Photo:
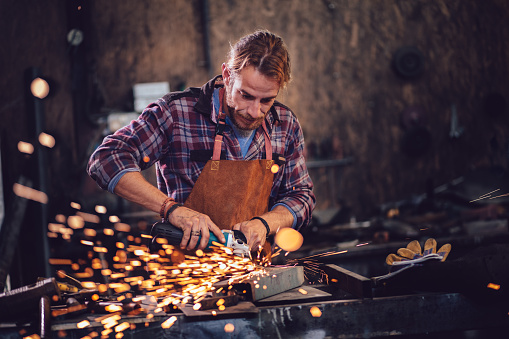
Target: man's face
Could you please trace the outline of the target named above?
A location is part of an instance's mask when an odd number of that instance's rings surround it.
[[[242,69],[238,75],[234,77],[223,63],[223,77],[225,84],[226,99],[228,107],[228,115],[236,127],[242,130],[253,130],[259,127],[268,113],[279,91],[279,83],[273,79],[263,75],[252,66],[248,66]]]

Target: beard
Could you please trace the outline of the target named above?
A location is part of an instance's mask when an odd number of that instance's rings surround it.
[[[232,93],[233,89],[233,82],[232,86],[228,86],[225,88],[225,92],[227,108],[227,112],[230,119],[235,126],[240,130],[247,131],[251,131],[256,129],[261,126],[267,114],[266,112],[262,117],[254,119],[246,113],[243,113],[242,110],[238,110],[234,109],[235,105],[233,101],[233,97]]]

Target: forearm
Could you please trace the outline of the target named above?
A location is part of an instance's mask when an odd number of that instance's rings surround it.
[[[128,172],[124,174],[115,187],[114,192],[116,194],[123,198],[140,205],[152,211],[159,213],[162,205],[167,196],[151,184],[142,176],[140,172]]]
[[[278,205],[268,212],[258,217],[262,218],[266,221],[269,226],[270,230],[270,235],[276,234],[278,230],[287,227],[292,227],[294,221],[294,217],[292,213],[284,206]]]

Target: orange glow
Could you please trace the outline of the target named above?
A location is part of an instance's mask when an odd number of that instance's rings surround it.
[[[96,287],[96,283],[91,281],[86,281],[81,283],[83,287],[83,288],[88,289],[95,289]]]
[[[45,193],[26,186],[16,183],[13,186],[13,190],[16,195],[23,198],[39,202],[45,205],[48,201],[48,197]]]
[[[38,138],[40,144],[44,146],[49,148],[53,148],[55,145],[55,141],[54,137],[50,135],[45,133],[41,133]]]
[[[33,145],[27,142],[19,141],[18,144],[18,150],[23,153],[29,154],[33,154],[34,150],[34,149]]]
[[[67,218],[62,214],[58,214],[55,216],[55,220],[60,223],[65,223]]]
[[[85,223],[84,219],[80,216],[75,215],[73,216],[69,216],[67,220],[67,224],[73,229],[80,229],[84,227]]]
[[[38,77],[34,79],[31,83],[30,87],[32,95],[40,99],[44,99],[49,93],[49,85],[46,80],[43,79]]]
[[[311,306],[310,312],[313,317],[321,317],[322,313],[320,309],[318,307],[314,306],[312,308]]]
[[[130,226],[130,225],[123,223],[115,223],[114,227],[115,229],[115,230],[123,232],[130,232],[131,227]]]
[[[50,264],[53,265],[72,265],[72,261],[69,259],[62,259],[50,258],[49,261]]]
[[[224,328],[224,331],[227,333],[231,333],[233,332],[235,328],[233,324],[229,323],[227,323]]]
[[[103,269],[102,271],[101,269],[101,274],[105,276],[108,276],[112,274],[112,271],[109,269]]]
[[[283,228],[278,231],[275,236],[275,243],[281,248],[285,251],[291,252],[299,249],[302,245],[303,241],[303,237],[301,233],[291,228]]]
[[[97,246],[93,247],[93,249],[95,252],[102,253],[106,253],[109,251],[104,247]]]
[[[96,205],[95,207],[95,211],[100,214],[105,214],[107,211],[106,207],[101,205]]]
[[[279,165],[275,164],[273,164],[271,168],[271,172],[275,174],[276,173],[279,171]]]
[[[199,303],[197,303],[193,305],[193,309],[195,310],[199,310],[201,308],[201,304]]]
[[[176,322],[177,318],[176,316],[172,316],[161,324],[161,327],[167,329],[169,328]]]
[[[224,311],[226,307],[224,305],[220,305],[218,308],[219,311]]]
[[[70,205],[72,208],[80,210],[81,209],[81,205],[80,204],[75,202],[71,202]]]
[[[105,310],[109,312],[117,312],[122,311],[122,307],[118,305],[109,305],[105,307]]]
[[[147,163],[151,160],[150,159],[148,156],[144,156],[143,159],[144,162]]]
[[[111,223],[115,223],[120,222],[120,218],[119,217],[115,215],[111,215],[110,217],[109,215],[109,220]]]
[[[81,329],[82,328],[84,328],[90,325],[90,322],[88,320],[84,320],[80,322],[77,325],[77,327]]]
[[[500,289],[500,285],[492,283],[489,283],[487,287],[495,290],[499,290]]]
[[[96,215],[88,213],[81,212],[77,212],[76,214],[81,217],[87,222],[96,223],[100,223],[100,218]]]
[[[88,228],[83,230],[85,236],[94,237],[95,237],[97,232],[93,229],[88,229]]]
[[[109,236],[113,236],[114,235],[114,231],[111,229],[107,228],[106,227],[103,231],[104,234]]]
[[[299,292],[304,295],[308,294],[309,293],[305,290],[301,288],[297,290],[299,291]]]
[[[115,327],[115,331],[117,332],[121,332],[129,328],[130,328],[130,324],[127,322],[125,322]]]

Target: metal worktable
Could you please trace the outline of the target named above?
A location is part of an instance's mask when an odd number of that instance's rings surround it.
[[[449,294],[425,294],[388,297],[324,301],[290,305],[262,306],[258,308],[258,313],[233,317],[223,317],[189,318],[180,313],[176,314],[177,320],[170,329],[163,329],[160,324],[171,315],[154,317],[147,325],[142,317],[126,317],[122,320],[137,323],[136,329],[123,332],[126,338],[221,338],[229,337],[242,338],[364,338],[398,335],[428,334],[449,331],[462,331],[474,329],[497,329],[505,330],[509,329],[509,318],[506,308],[475,302],[457,293]],[[66,338],[81,338],[90,333],[92,328],[77,330],[74,322],[53,323],[54,338],[61,338],[62,330],[67,334]],[[309,311],[314,305],[321,310],[321,316],[313,317]],[[235,330],[231,333],[225,333],[225,324],[233,324]],[[96,329],[99,333],[101,328]]]

